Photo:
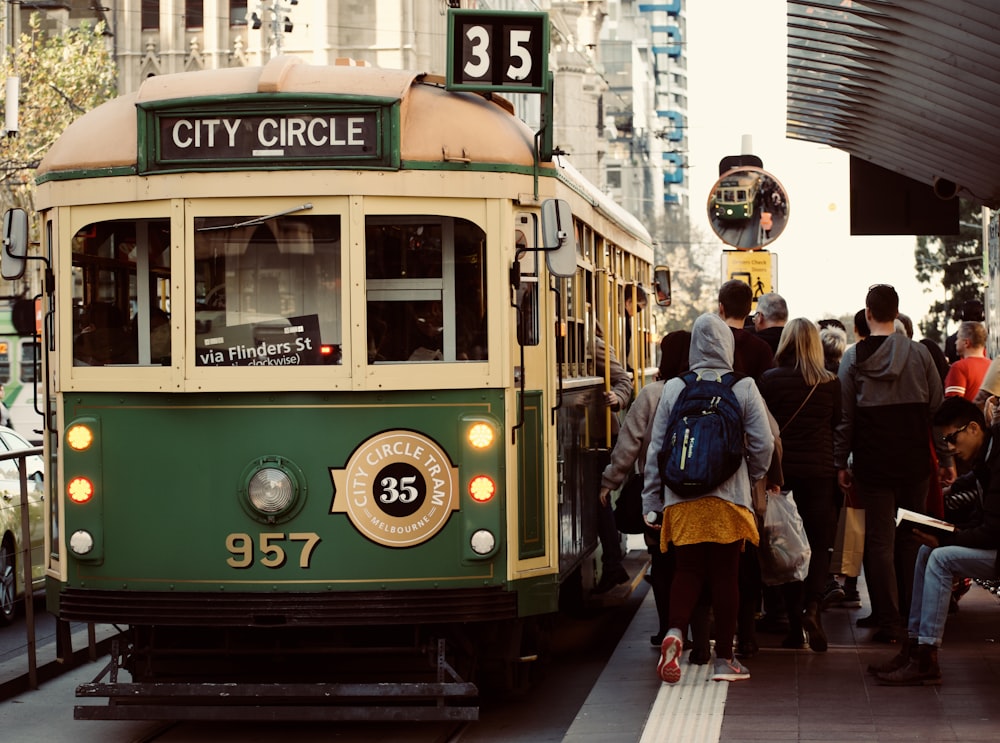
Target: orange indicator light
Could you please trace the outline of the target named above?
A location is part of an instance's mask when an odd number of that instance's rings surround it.
[[[74,425],[68,429],[66,436],[67,444],[73,449],[77,451],[83,451],[90,447],[93,442],[93,433],[86,425]]]
[[[92,498],[94,494],[94,487],[89,479],[82,477],[75,477],[67,484],[67,492],[70,500],[76,503],[81,504],[89,502]]]
[[[492,427],[485,423],[477,423],[469,429],[468,436],[468,440],[473,447],[480,449],[484,449],[490,446],[494,439],[494,432]]]
[[[478,476],[473,478],[469,485],[469,494],[475,501],[485,503],[492,499],[496,492],[496,486],[493,480],[487,476]]]

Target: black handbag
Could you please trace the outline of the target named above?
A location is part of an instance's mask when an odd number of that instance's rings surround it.
[[[642,507],[643,478],[641,474],[633,473],[626,481],[621,489],[614,508],[614,514],[617,528],[619,532],[627,534],[643,534],[646,530],[643,518]]]

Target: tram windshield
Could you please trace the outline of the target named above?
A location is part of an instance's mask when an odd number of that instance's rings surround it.
[[[171,360],[169,321],[170,304],[169,219],[126,219],[87,224],[73,237],[73,298],[74,366],[126,365],[130,364],[153,365],[169,364]]]
[[[431,216],[395,216],[391,217],[368,217],[366,224],[366,281],[369,363],[407,363],[441,361],[481,361],[487,359],[486,323],[485,232],[473,223],[463,219]]]
[[[341,217],[334,215],[294,215],[259,221],[249,217],[202,217],[194,219],[195,247],[195,365],[200,366],[268,366],[341,364]]]
[[[342,342],[347,298],[342,289],[342,216],[334,214],[294,214],[262,219],[251,216],[198,216],[193,219],[193,306],[187,310],[194,330],[194,365],[199,367],[343,364]],[[487,360],[486,234],[470,220],[438,215],[368,215],[365,225],[365,284],[368,363],[471,362]],[[179,351],[171,348],[170,222],[169,218],[111,220],[88,224],[77,232],[73,241],[74,303],[74,366],[170,365]]]

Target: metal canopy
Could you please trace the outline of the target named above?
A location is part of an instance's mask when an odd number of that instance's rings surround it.
[[[960,197],[997,209],[1000,203],[1000,2],[989,0],[808,0],[787,2],[788,40],[787,137],[831,146],[930,186],[940,179],[957,184]]]

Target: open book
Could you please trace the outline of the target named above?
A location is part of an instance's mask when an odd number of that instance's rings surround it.
[[[956,528],[954,524],[923,514],[898,507],[895,521],[897,526],[904,525],[914,527],[929,533],[954,532]]]

